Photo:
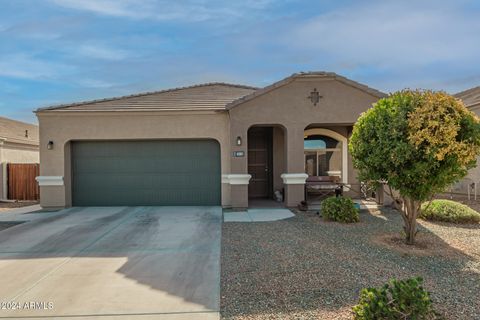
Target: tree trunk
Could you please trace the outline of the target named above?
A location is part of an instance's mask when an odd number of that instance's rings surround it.
[[[408,245],[412,245],[415,243],[415,239],[417,231],[417,216],[420,208],[421,202],[413,200],[409,198],[405,198],[404,201],[405,205],[404,218],[405,225],[404,228],[406,236],[406,242]]]

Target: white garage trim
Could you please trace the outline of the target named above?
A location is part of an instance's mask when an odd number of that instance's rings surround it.
[[[63,186],[64,184],[63,176],[38,176],[34,179],[38,182],[39,186]]]
[[[222,183],[226,184],[235,185],[248,185],[250,180],[252,176],[249,174],[223,174],[222,177]]]

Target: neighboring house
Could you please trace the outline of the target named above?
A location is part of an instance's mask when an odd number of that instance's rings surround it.
[[[1,182],[0,189],[0,199],[7,199],[7,163],[39,163],[39,130],[38,126],[2,117],[0,117],[0,165],[1,163],[0,178]]]
[[[477,194],[480,194],[480,157],[477,157],[477,167],[469,170],[468,175],[453,187],[452,191],[458,193],[468,194],[470,192],[472,195],[475,191],[475,184],[477,184]],[[462,100],[467,108],[473,112],[480,117],[480,86],[457,93],[454,96]]]
[[[246,208],[256,199],[271,199],[275,191],[283,191],[285,206],[295,206],[304,199],[304,185],[308,174],[318,176],[335,175],[358,192],[359,186],[347,146],[353,125],[361,114],[385,94],[333,73],[314,72],[295,74],[264,88],[222,83],[211,83],[142,94],[43,108],[36,111],[41,130],[40,143],[41,162],[39,181],[42,207],[141,205],[221,205],[225,207]]]

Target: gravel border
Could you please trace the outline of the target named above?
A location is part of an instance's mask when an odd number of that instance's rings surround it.
[[[402,220],[398,212],[388,209],[372,212],[362,210],[360,223],[346,225],[333,222],[325,222],[314,213],[295,212],[297,216],[283,221],[251,223],[224,223],[222,235],[221,310],[222,319],[351,319],[351,308],[357,301],[360,290],[365,287],[380,286],[391,278],[404,278],[421,275],[425,280],[425,287],[430,291],[437,310],[449,319],[480,319],[480,225],[463,226],[425,222],[420,222],[420,232],[418,236],[418,245],[412,248],[397,242],[402,228]]]
[[[12,209],[16,208],[20,208],[22,207],[35,205],[39,203],[38,201],[11,201],[7,202],[0,202],[0,213],[4,213],[7,212]]]

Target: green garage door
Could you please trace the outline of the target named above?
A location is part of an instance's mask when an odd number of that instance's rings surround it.
[[[125,206],[148,205],[221,205],[221,195],[220,146],[215,140],[162,140],[160,141],[90,141],[72,142],[72,165],[73,173],[72,190],[73,206]]]

